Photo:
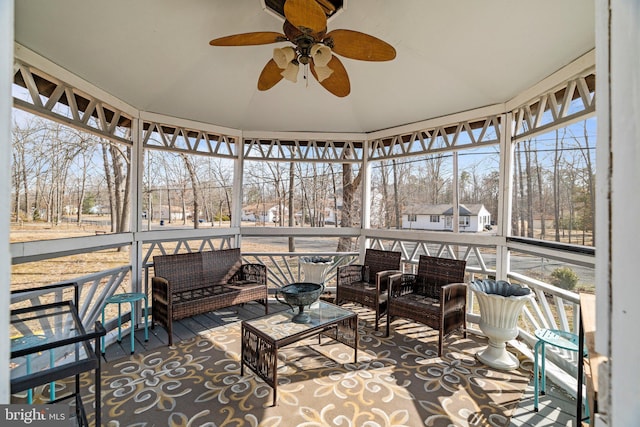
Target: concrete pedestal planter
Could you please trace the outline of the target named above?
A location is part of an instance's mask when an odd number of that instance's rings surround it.
[[[319,257],[301,257],[300,260],[304,275],[304,281],[312,283],[324,284],[326,274],[333,264],[333,260],[329,257]]]
[[[489,339],[489,345],[484,349],[477,353],[476,357],[483,363],[493,368],[508,370],[517,368],[519,364],[518,358],[506,350],[506,342],[515,338],[518,334],[517,322],[523,307],[533,296],[530,289],[509,283],[505,281],[483,280],[472,281],[470,287],[477,297],[480,308],[481,318],[479,326],[482,331]]]

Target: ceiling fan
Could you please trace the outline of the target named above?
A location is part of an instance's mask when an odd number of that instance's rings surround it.
[[[274,49],[273,58],[267,62],[258,79],[258,90],[265,91],[271,88],[284,78],[296,83],[300,64],[308,66],[311,73],[326,90],[339,97],[346,97],[350,92],[350,83],[348,75],[342,63],[335,54],[352,59],[367,61],[387,61],[395,59],[396,51],[391,45],[373,36],[353,30],[339,29],[327,32],[327,16],[324,10],[316,0],[286,0],[284,7],[285,20],[282,33],[274,32],[255,32],[232,35],[211,40],[209,44],[213,46],[240,46],[259,45],[283,42],[289,42],[294,45]]]

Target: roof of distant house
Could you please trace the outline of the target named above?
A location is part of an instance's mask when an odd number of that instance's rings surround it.
[[[453,204],[414,204],[404,209],[405,213],[430,215],[453,215]],[[484,206],[483,204],[468,204],[470,205],[460,204],[459,207],[459,215],[469,216],[478,215]]]

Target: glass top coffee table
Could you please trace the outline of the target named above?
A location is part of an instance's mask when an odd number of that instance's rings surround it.
[[[80,386],[80,375],[87,371],[94,370],[95,425],[101,425],[100,372],[101,368],[100,353],[100,338],[106,334],[101,322],[96,322],[94,331],[85,329],[78,315],[76,305],[69,301],[62,301],[11,310],[10,325],[11,344],[10,379],[11,394],[30,389],[49,382],[54,387],[54,382],[75,375],[75,391],[56,399],[52,390],[50,404],[69,399],[75,399],[76,419],[80,426],[88,426],[87,414],[83,405]]]
[[[248,367],[268,384],[273,390],[273,405],[275,406],[277,398],[277,373],[278,349],[315,335],[329,337],[354,349],[354,363],[357,363],[358,325],[357,314],[351,311],[321,300],[311,304],[307,312],[310,317],[309,323],[300,324],[291,321],[294,315],[292,311],[288,310],[249,320],[242,321],[241,344],[241,375],[244,375],[244,365]]]

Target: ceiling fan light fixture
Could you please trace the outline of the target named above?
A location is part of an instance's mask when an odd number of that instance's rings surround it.
[[[338,6],[335,2],[342,4],[342,0],[280,0],[285,19],[282,32],[264,31],[236,34],[211,40],[209,44],[213,46],[250,46],[284,42],[289,42],[295,46],[273,49],[273,56],[264,67],[258,79],[258,89],[262,91],[270,89],[283,79],[296,83],[300,64],[303,64],[303,78],[307,81],[309,71],[327,91],[338,97],[344,97],[350,94],[351,87],[348,74],[339,57],[365,61],[390,61],[396,57],[395,48],[377,37],[354,30],[340,29],[327,32],[327,18]]]
[[[322,82],[329,77],[330,77],[333,72],[333,71],[330,67],[326,66],[315,66],[314,68],[317,78],[318,82]]]
[[[296,53],[293,47],[288,46],[281,48],[274,48],[273,53],[273,59],[277,66],[281,69],[286,70],[291,63],[296,57]]]
[[[297,82],[297,78],[299,67],[298,63],[290,62],[289,63],[281,73],[280,73],[285,79],[295,83]]]
[[[310,51],[310,55],[313,59],[314,65],[317,67],[326,67],[332,57],[332,53],[331,49],[327,46],[318,43],[312,46]]]

